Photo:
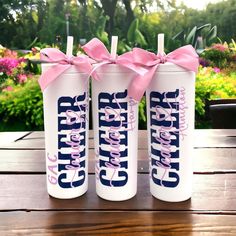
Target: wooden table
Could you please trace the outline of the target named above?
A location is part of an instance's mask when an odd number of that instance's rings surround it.
[[[0,235],[89,235],[178,235],[236,235],[236,130],[195,130],[195,148],[193,154],[189,158],[194,158],[194,189],[192,199],[184,202],[176,203],[163,202],[153,198],[149,192],[148,175],[147,140],[146,131],[139,131],[138,193],[133,199],[122,202],[112,202],[103,200],[96,196],[95,187],[93,151],[93,141],[91,137],[90,141],[89,158],[89,190],[84,196],[70,200],[60,200],[49,197],[46,190],[44,138],[43,132],[28,132],[0,133]]]

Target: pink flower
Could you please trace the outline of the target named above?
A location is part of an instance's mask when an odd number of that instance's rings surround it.
[[[18,80],[20,84],[25,83],[27,80],[27,76],[24,74],[19,74],[18,76]]]
[[[26,62],[26,59],[24,58],[19,58],[18,61],[19,64],[23,62]]]
[[[4,52],[4,56],[3,57],[15,59],[17,59],[17,55],[18,56],[16,51],[13,51],[9,49],[6,49]]]
[[[7,86],[7,87],[2,90],[4,91],[12,91],[13,89],[11,86]]]
[[[0,72],[7,73],[5,74],[9,75],[13,72],[11,71],[18,66],[19,62],[17,59],[11,58],[0,58]]]
[[[216,50],[224,52],[225,51],[229,48],[228,47],[224,45],[220,44],[215,44],[210,48],[216,49]]]
[[[219,69],[221,68],[215,67],[214,66],[213,71],[216,73],[220,73],[221,70]]]

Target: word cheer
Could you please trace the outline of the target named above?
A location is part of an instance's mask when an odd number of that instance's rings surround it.
[[[111,94],[107,93],[100,93],[98,98],[99,130],[99,148],[98,152],[99,156],[99,160],[97,162],[98,178],[101,183],[106,186],[110,186],[115,187],[123,186],[127,183],[128,179],[127,168],[128,170],[128,132],[134,129],[136,120],[135,121],[134,107],[137,103],[135,101],[127,97],[127,89],[126,91]]]
[[[185,98],[185,88],[181,88],[174,91],[161,93],[157,92],[150,92],[150,126],[151,154],[151,177],[155,184],[166,187],[173,188],[178,186],[180,180],[179,173],[179,154],[180,136],[183,140],[186,135],[185,132],[189,126],[186,123],[185,113],[187,108]]]
[[[60,187],[65,188],[71,188],[80,186],[84,183],[86,176],[85,168],[86,163],[85,159],[86,153],[86,149],[85,145],[86,139],[86,113],[87,107],[86,100],[87,94],[85,93],[82,95],[73,97],[63,96],[58,99],[58,167],[58,183]]]

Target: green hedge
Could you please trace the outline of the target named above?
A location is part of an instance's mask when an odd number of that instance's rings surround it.
[[[12,91],[4,91],[0,92],[0,123],[1,121],[0,131],[11,130],[43,130],[43,107],[42,94],[39,87],[37,80],[38,77],[34,77],[26,82],[25,84],[12,85]]]

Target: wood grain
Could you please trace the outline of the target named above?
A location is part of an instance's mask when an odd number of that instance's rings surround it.
[[[61,200],[49,197],[46,190],[44,132],[6,134],[0,133],[0,235],[98,235],[145,235],[236,235],[236,134],[236,130],[195,130],[195,148],[191,157],[194,161],[194,172],[193,195],[191,199],[184,202],[176,203],[163,202],[152,197],[149,191],[147,140],[147,131],[139,131],[138,172],[138,191],[136,196],[128,201],[120,202],[112,202],[103,200],[96,195],[95,184],[93,153],[93,132],[90,130],[89,171],[89,189],[87,193],[79,198],[68,200]]]
[[[205,148],[201,149],[194,149],[193,154],[191,158],[193,158],[193,169],[195,173],[235,173],[236,171],[236,153],[236,149],[230,148],[225,149],[213,148]],[[0,173],[45,173],[46,166],[45,161],[45,150],[0,150]],[[138,150],[138,173],[148,173],[149,169],[148,158],[148,154],[147,150]],[[94,150],[90,148],[89,153],[89,173],[94,173]]]
[[[45,150],[0,150],[0,173],[15,174],[29,173],[32,174],[44,174],[46,171],[45,154]],[[140,152],[140,160],[138,163],[138,170],[136,170],[140,173],[147,173],[149,169],[148,164],[148,158],[146,154],[148,152],[142,151],[144,152]],[[89,153],[89,158],[88,169],[89,173],[94,173],[95,166],[94,157],[94,150],[90,148]]]
[[[79,198],[68,200],[60,200],[49,197],[46,191],[46,175],[0,175],[0,209],[3,210],[57,210],[72,210],[118,210],[116,211],[125,210],[182,210],[197,211],[201,210],[208,211],[236,211],[236,175],[232,174],[216,175],[218,174],[206,175],[194,175],[193,192],[192,199],[184,202],[176,203],[169,203],[158,200],[152,197],[149,191],[149,176],[146,174],[138,174],[138,191],[136,196],[128,201],[120,202],[113,202],[102,200],[96,195],[95,188],[95,179],[94,175],[89,175],[89,189],[87,193]]]
[[[153,235],[172,235],[176,236],[183,235],[187,236],[190,235],[236,235],[236,215],[230,215],[190,214],[187,212],[147,212],[143,211],[131,212],[88,212],[84,211],[80,212],[67,211],[65,212],[12,212],[0,213],[0,235],[84,235],[92,236],[97,235],[120,235],[124,236],[133,235],[135,236],[140,235],[144,236]]]

